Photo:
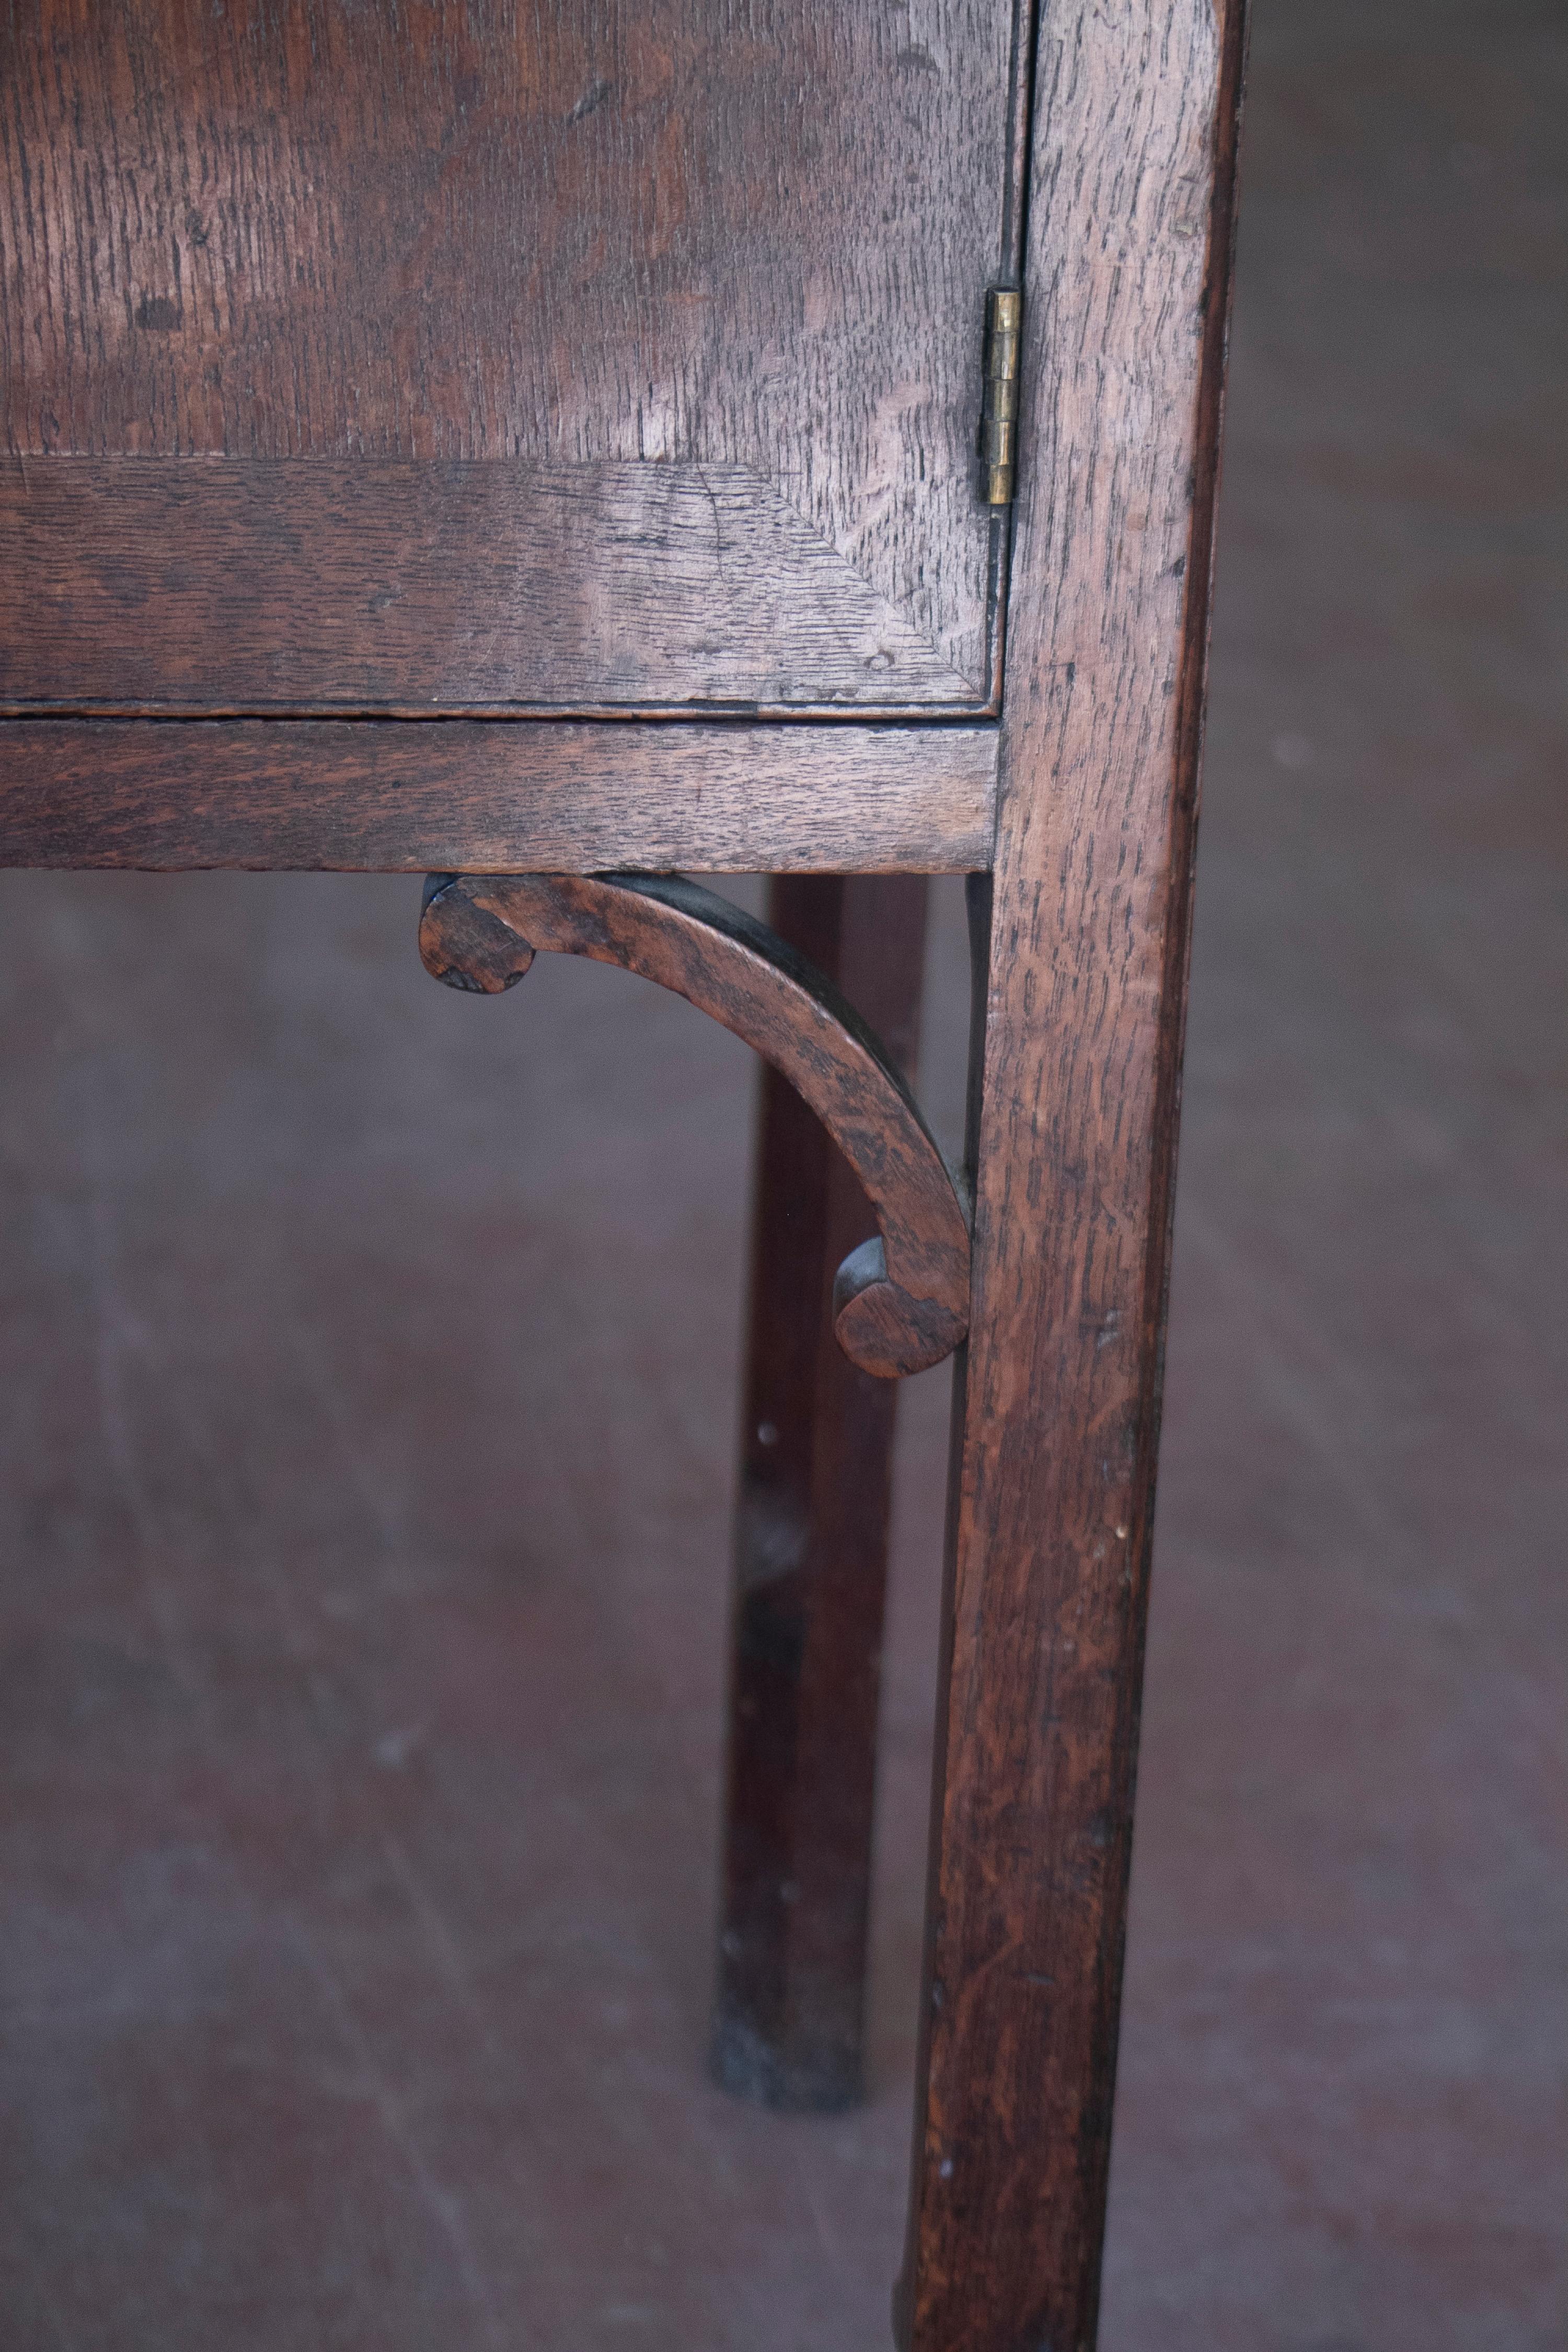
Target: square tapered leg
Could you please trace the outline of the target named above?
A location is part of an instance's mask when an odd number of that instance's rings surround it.
[[[740,2095],[778,2106],[826,2110],[859,2096],[878,1699],[897,1385],[856,1369],[834,1339],[828,1304],[840,1261],[876,1230],[864,1192],[818,1121],[785,1080],[763,1069],[736,1540],[728,1795],[713,2063],[719,2080]],[[837,982],[908,1072],[916,1050],[926,912],[922,877],[776,877],[768,910],[773,928]]]

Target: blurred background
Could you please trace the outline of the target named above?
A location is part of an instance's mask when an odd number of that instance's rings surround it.
[[[909,1383],[903,1400],[883,1738],[870,2100],[834,2119],[777,2118],[724,2099],[704,2077],[752,1074],[744,1049],[682,1004],[620,974],[542,958],[522,991],[477,1004],[432,986],[415,949],[417,886],[405,878],[1,876],[0,2338],[8,2352],[464,2345],[500,2352],[860,2352],[887,2339],[909,2122],[942,1507],[946,1374]],[[1102,2342],[1109,2352],[1548,2352],[1564,2342],[1564,1986],[1568,1981],[1563,1754],[1568,26],[1558,0],[1257,0],[1153,1601]],[[956,1141],[966,1009],[960,889],[940,885],[931,950],[921,1094]]]

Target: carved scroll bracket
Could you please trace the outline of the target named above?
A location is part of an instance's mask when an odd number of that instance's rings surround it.
[[[463,991],[497,994],[521,980],[537,951],[579,954],[633,971],[680,994],[742,1038],[781,1072],[819,1118],[853,1167],[871,1202],[880,1234],[847,1257],[836,1280],[833,1302],[836,1335],[850,1360],[879,1378],[896,1378],[941,1362],[963,1339],[968,1322],[970,1235],[963,1197],[917,1106],[874,1035],[830,983],[765,926],[712,892],[678,876],[437,876],[428,879],[420,929],[421,959],[434,976]]]

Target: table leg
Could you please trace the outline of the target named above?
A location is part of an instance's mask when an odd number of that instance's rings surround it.
[[[876,1229],[864,1192],[814,1115],[773,1068],[763,1070],[753,1229],[749,1334],[737,1523],[727,1803],[713,2063],[718,2080],[736,2095],[774,2106],[820,2110],[847,2106],[860,2095],[876,1732],[897,1382],[872,1378],[847,1361],[833,1337],[828,1300],[840,1261]],[[903,876],[775,877],[768,907],[771,925],[838,985],[908,1072],[916,1051],[926,911],[925,878]]]
[[[1135,6],[1041,13],[1026,285],[1020,491],[1015,515],[997,850],[990,885],[973,887],[982,1014],[971,1127],[973,1218],[968,1339],[959,1361],[910,2239],[895,2320],[904,2352],[1093,2352],[1097,2335],[1151,1549],[1245,25],[1243,0],[1142,0]]]

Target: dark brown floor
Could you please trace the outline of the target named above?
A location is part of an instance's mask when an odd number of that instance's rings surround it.
[[[784,2121],[733,2106],[703,2083],[726,1549],[750,1081],[742,1049],[684,1006],[598,968],[542,960],[524,990],[477,1005],[431,986],[407,881],[329,878],[0,877],[5,1810],[0,1820],[0,2352],[866,2352],[881,2343],[901,2216],[943,1441],[942,1375],[910,1384],[904,1419],[881,1833],[873,2100],[861,2115]],[[1568,32],[1558,0],[1259,0],[1153,1622],[1104,2338],[1108,2352],[1547,2352],[1563,2342],[1564,443]],[[941,892],[923,1090],[951,1135],[964,1007],[956,892]]]

